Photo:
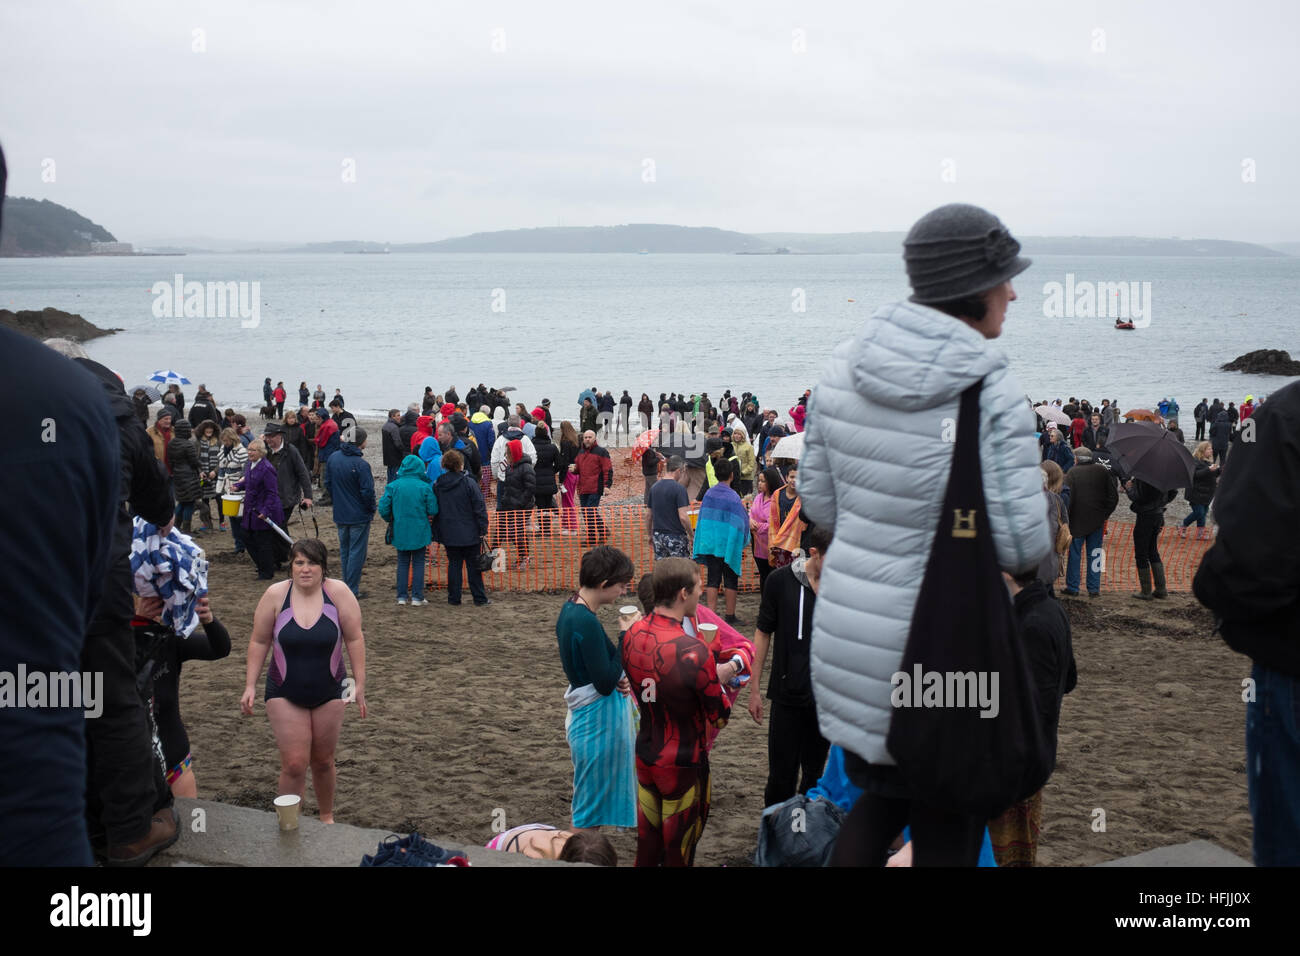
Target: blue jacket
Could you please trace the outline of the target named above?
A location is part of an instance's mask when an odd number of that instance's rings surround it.
[[[443,472],[441,461],[443,452],[436,436],[431,436],[423,441],[418,451],[419,458],[426,463],[426,475],[431,484],[435,483]],[[452,448],[459,451],[464,451],[466,446],[463,440],[457,438]]]
[[[333,501],[333,519],[337,525],[367,523],[372,520],[376,510],[376,501],[373,475],[361,449],[353,444],[342,444],[338,453],[332,456],[325,464],[324,483]]]
[[[1043,461],[1054,461],[1064,472],[1068,472],[1075,463],[1074,454],[1067,440],[1063,436],[1060,441],[1053,443],[1049,441],[1044,450]]]
[[[477,545],[488,530],[488,516],[480,487],[464,471],[456,472],[443,472],[434,485],[439,507],[434,528],[434,539],[449,547],[468,547]]]
[[[417,451],[418,457],[426,464],[426,477],[432,485],[443,472],[441,465],[442,449],[436,437],[432,435],[423,440]]]
[[[471,422],[469,426],[473,432],[477,441],[481,460],[485,464],[491,460],[491,453],[493,444],[496,438],[494,423],[491,419],[476,423]]]
[[[439,508],[436,496],[426,476],[424,463],[416,455],[406,455],[401,463],[398,476],[388,484],[378,506],[379,514],[385,521],[393,521],[393,547],[400,551],[413,551],[425,548],[431,541],[431,528],[429,518],[437,515]]]

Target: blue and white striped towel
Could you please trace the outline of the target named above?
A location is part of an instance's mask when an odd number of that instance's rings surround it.
[[[207,580],[208,563],[201,550],[190,537],[173,528],[166,538],[160,538],[157,526],[135,517],[130,559],[135,593],[145,597],[161,597],[164,602],[162,621],[184,637],[188,637],[198,625],[197,600],[208,593]]]

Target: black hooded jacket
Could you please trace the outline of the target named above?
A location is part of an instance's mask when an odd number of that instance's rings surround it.
[[[399,427],[399,438],[402,450],[410,449],[412,439],[417,430],[418,413],[409,410],[402,415]]]
[[[533,439],[537,459],[534,465],[534,471],[536,483],[535,494],[539,495],[554,494],[558,493],[557,474],[560,457],[560,450],[551,440],[548,433],[543,429],[538,429]]]

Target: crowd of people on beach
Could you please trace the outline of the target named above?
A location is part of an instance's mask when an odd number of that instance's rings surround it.
[[[364,454],[369,437],[342,399],[300,383],[295,411],[281,382],[264,381],[264,435],[201,386],[187,416],[182,392],[127,394],[117,375],[65,342],[46,346],[0,329],[13,366],[7,401],[23,421],[57,421],[57,443],[24,427],[16,450],[27,471],[9,482],[0,670],[103,674],[103,714],[92,719],[71,708],[13,710],[0,731],[0,765],[10,785],[0,799],[0,863],[90,864],[141,865],[179,836],[172,797],[197,793],[177,692],[182,662],[224,658],[242,641],[212,615],[203,584],[184,600],[181,576],[204,577],[190,539],[228,530],[268,585],[253,614],[241,711],[254,713],[259,680],[281,758],[279,793],[302,795],[309,770],[322,821],[333,822],[336,746],[348,702],[367,716],[362,572],[376,512],[397,554],[396,604],[423,607],[425,556],[445,554],[448,605],[460,605],[466,577],[474,605],[488,605],[484,557],[512,546],[526,566],[532,534],[583,535],[578,590],[559,606],[555,629],[573,771],[571,830],[531,824],[495,838],[496,847],[548,858],[617,862],[600,828],[636,828],[636,865],[690,866],[710,815],[710,757],[744,689],[750,719],[768,723],[768,768],[757,858],[773,865],[1032,865],[1042,824],[1042,790],[1054,766],[1061,701],[1078,683],[1068,617],[1054,589],[1064,563],[1066,597],[1101,593],[1096,555],[1122,489],[1129,498],[1141,599],[1168,596],[1157,543],[1166,505],[1183,488],[1200,529],[1213,499],[1218,530],[1194,583],[1230,646],[1253,657],[1255,688],[1245,719],[1256,863],[1300,864],[1299,737],[1279,714],[1300,698],[1300,575],[1290,533],[1299,521],[1300,385],[1283,388],[1266,403],[1198,403],[1191,465],[1174,400],[1121,414],[1116,400],[1025,403],[996,340],[1028,260],[997,217],[977,207],[951,204],[922,217],[903,244],[912,298],[879,310],[860,335],[834,348],[822,379],[781,415],[749,392],[723,394],[582,392],[573,421],[479,383],[461,399],[454,386],[389,413],[381,429],[384,481],[378,486]],[[615,478],[607,443],[636,422],[641,454],[646,537],[656,561],[645,574],[611,540],[599,509]],[[1143,442],[1177,444],[1162,457],[1187,469],[1172,485],[1123,449],[1137,429]],[[746,550],[759,568],[762,595],[752,627],[736,614],[737,576]],[[329,548],[304,526],[319,506],[333,508],[341,577],[331,577]],[[998,700],[950,699],[963,674],[1002,674]],[[179,557],[164,586],[141,594],[141,562]],[[612,640],[597,614],[635,589]],[[60,602],[44,601],[48,568],[60,568]],[[818,820],[814,838],[787,820]]]

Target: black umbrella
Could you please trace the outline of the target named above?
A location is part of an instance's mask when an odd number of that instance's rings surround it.
[[[1174,433],[1153,422],[1140,421],[1113,425],[1110,430],[1107,445],[1126,476],[1141,480],[1161,491],[1190,487],[1198,463]]]

